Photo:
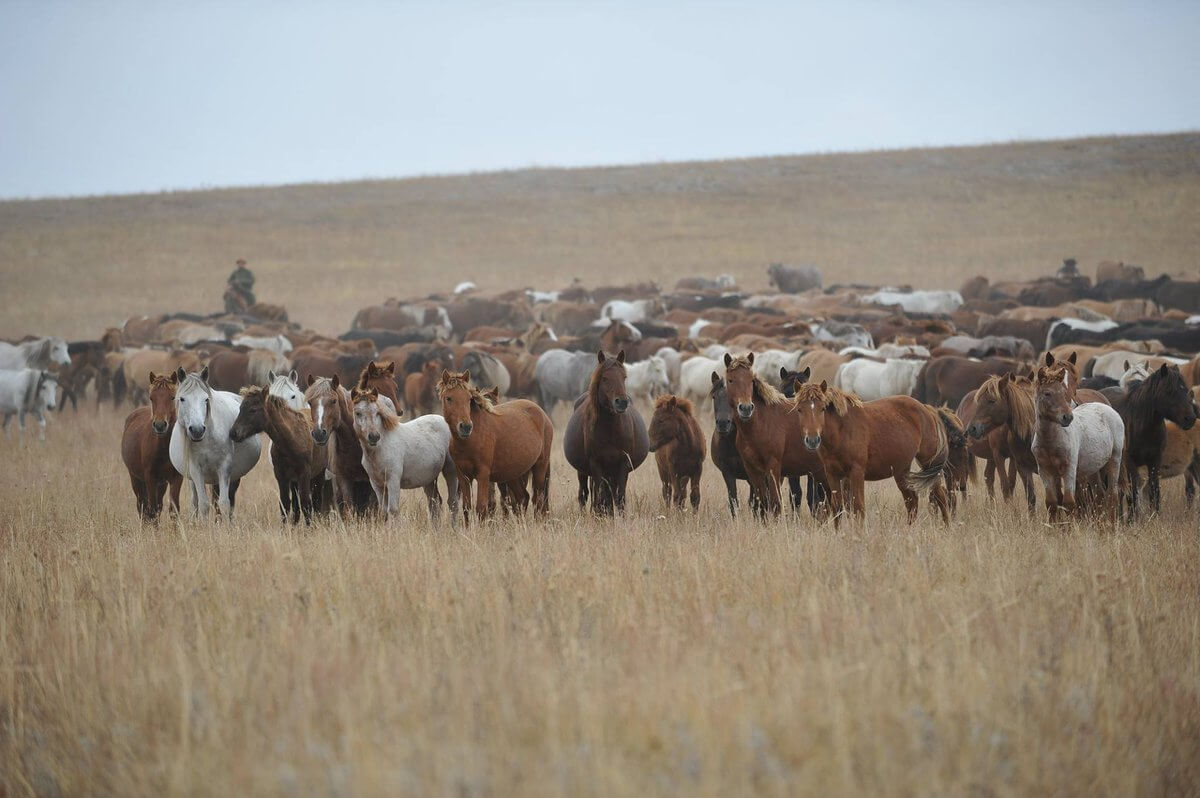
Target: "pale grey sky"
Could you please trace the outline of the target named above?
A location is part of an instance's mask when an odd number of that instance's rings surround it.
[[[559,165],[627,163],[1199,129],[1200,117],[1200,2],[796,2],[370,2],[75,2],[0,0],[0,197],[123,193],[209,186],[289,183]]]

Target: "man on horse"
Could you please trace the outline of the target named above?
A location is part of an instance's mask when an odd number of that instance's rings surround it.
[[[252,290],[255,282],[254,273],[246,267],[246,261],[239,258],[236,262],[236,267],[227,280],[227,286],[224,296],[226,313],[242,313],[255,304],[256,300]]]

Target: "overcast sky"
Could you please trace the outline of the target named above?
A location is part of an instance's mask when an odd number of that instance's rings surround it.
[[[526,167],[698,159],[1200,129],[1200,2],[830,2],[745,2],[367,3],[75,2],[0,0],[0,197],[140,192],[192,187],[322,181]]]

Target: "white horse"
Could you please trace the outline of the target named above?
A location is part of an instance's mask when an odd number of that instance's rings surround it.
[[[289,374],[277,374],[272,370],[268,375],[268,395],[283,399],[289,408],[302,412],[306,411],[310,408],[304,398],[304,391],[298,387],[298,373],[294,368]]]
[[[15,370],[29,368],[46,370],[56,365],[67,366],[71,363],[67,345],[64,339],[52,336],[32,340],[13,345],[6,342],[0,342],[0,369]]]
[[[1146,361],[1139,360],[1131,364],[1125,360],[1126,371],[1121,376],[1118,381],[1119,387],[1125,390],[1129,390],[1130,383],[1134,381],[1143,381],[1147,379],[1151,376],[1152,372]]]
[[[855,347],[874,348],[874,342],[870,333],[862,325],[851,322],[841,322],[834,319],[809,325],[812,334],[817,340]]]
[[[712,322],[702,318],[698,318],[688,326],[688,338],[693,339],[700,337],[702,331],[705,327],[710,326]]]
[[[285,354],[293,349],[292,341],[282,334],[272,336],[257,336],[241,335],[234,337],[230,342],[235,345],[245,346],[251,349],[259,349],[268,350],[280,355]]]
[[[731,348],[723,344],[716,343],[706,346],[700,353],[705,357],[710,359],[721,360],[723,363],[724,354],[732,352]]]
[[[207,518],[211,506],[205,486],[214,484],[218,490],[218,510],[224,519],[231,520],[237,485],[259,460],[261,453],[260,436],[253,436],[241,442],[232,442],[229,433],[239,411],[241,398],[238,394],[213,390],[208,384],[208,370],[206,366],[200,373],[186,374],[181,367],[176,373],[179,383],[174,401],[177,419],[171,434],[169,453],[172,464],[191,484],[195,512],[202,518]]]
[[[441,473],[447,487],[452,527],[457,527],[459,508],[458,477],[456,468],[449,452],[450,429],[442,415],[429,414],[403,424],[387,399],[370,390],[361,392],[357,391],[353,394],[354,430],[363,451],[362,464],[367,473],[381,509],[389,518],[398,512],[402,489],[424,488],[431,519],[436,522],[440,514],[440,499],[437,488],[437,477]]]
[[[1109,405],[1097,402],[1084,403],[1073,407],[1065,400],[1070,371],[1064,369],[1062,381],[1038,379],[1035,383],[1035,409],[1037,418],[1031,446],[1043,484],[1051,521],[1056,520],[1059,506],[1071,512],[1074,508],[1079,483],[1099,473],[1104,479],[1111,518],[1115,522],[1117,509],[1118,482],[1125,443],[1125,427],[1120,415]]]
[[[18,415],[19,440],[23,441],[25,429],[25,416],[31,412],[39,423],[39,440],[45,440],[46,420],[42,410],[49,411],[55,409],[57,381],[54,374],[38,369],[22,368],[0,370],[0,413],[3,413],[3,429],[6,438],[8,434],[8,423],[13,415]]]
[[[798,370],[798,363],[804,352],[800,350],[793,352],[777,349],[769,349],[756,354],[752,369],[755,376],[772,386],[780,386],[781,367],[791,372]]]
[[[602,320],[617,319],[632,323],[644,321],[657,315],[661,305],[660,301],[656,299],[644,299],[631,301],[615,299],[608,302],[602,306],[600,316]]]
[[[949,314],[959,309],[965,302],[959,291],[943,290],[921,290],[904,293],[885,289],[861,297],[863,302],[882,305],[898,305],[907,313]]]
[[[1188,362],[1184,359],[1161,356],[1157,356],[1123,350],[1113,350],[1096,356],[1092,362],[1092,376],[1101,376],[1113,379],[1120,380],[1131,366],[1146,362],[1148,369],[1156,368],[1163,363],[1167,363],[1180,366]]]
[[[901,358],[918,358],[929,359],[930,351],[927,347],[915,344],[903,345],[889,342],[881,344],[876,348],[872,349],[855,346],[849,346],[839,350],[838,354],[877,358],[878,359]]]
[[[673,391],[679,383],[682,358],[680,352],[674,348],[669,346],[664,346],[657,350],[654,354],[662,358],[666,365],[670,385]]]
[[[659,395],[669,392],[671,386],[666,361],[657,354],[640,362],[626,364],[626,386],[627,392],[631,397],[644,399],[648,402]]]
[[[711,373],[716,372],[723,375],[725,366],[723,360],[696,355],[682,362],[680,371],[679,388],[679,394],[692,401],[698,408],[706,400],[712,389]]]
[[[918,373],[925,364],[923,360],[889,359],[883,362],[869,359],[855,359],[839,366],[834,379],[834,385],[844,391],[853,392],[866,402],[897,395],[911,395]]]

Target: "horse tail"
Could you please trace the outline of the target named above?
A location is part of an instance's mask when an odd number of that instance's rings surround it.
[[[920,470],[909,472],[906,477],[906,482],[911,489],[919,493],[931,488],[943,479],[943,474],[949,463],[949,443],[947,434],[941,419],[937,417],[935,411],[934,424],[938,441],[938,447],[934,455],[926,466]]]
[[[969,451],[967,453],[967,475],[968,481],[974,484],[978,482],[978,466],[979,458]]]

